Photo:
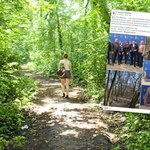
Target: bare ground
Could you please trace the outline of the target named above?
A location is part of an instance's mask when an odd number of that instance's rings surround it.
[[[122,126],[125,119],[124,115],[120,113],[110,112],[103,111],[99,104],[93,104],[85,103],[84,89],[77,87],[71,87],[69,99],[65,99],[61,97],[61,93],[60,84],[58,79],[54,78],[43,77],[42,75],[31,72],[27,70],[24,70],[25,74],[33,78],[38,82],[38,86],[39,90],[35,95],[33,99],[33,104],[28,108],[27,117],[27,123],[29,127],[26,132],[28,143],[25,148],[27,150],[110,150],[119,145],[124,150],[123,144],[118,141],[116,129],[121,130],[123,126]]]

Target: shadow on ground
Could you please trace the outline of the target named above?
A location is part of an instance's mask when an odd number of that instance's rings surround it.
[[[120,149],[124,149],[122,145],[119,141],[115,139],[115,135],[110,129],[113,124],[110,124],[110,127],[101,120],[98,116],[93,116],[89,114],[93,112],[89,112],[86,117],[84,114],[86,111],[80,110],[79,109],[76,115],[70,115],[68,116],[67,114],[59,115],[55,112],[52,109],[51,111],[43,113],[39,115],[35,114],[32,114],[30,120],[32,120],[29,125],[32,130],[30,130],[30,134],[28,134],[28,138],[29,142],[26,148],[28,150],[110,150],[114,147],[118,145],[119,145],[123,148]],[[71,112],[75,110],[70,111]]]

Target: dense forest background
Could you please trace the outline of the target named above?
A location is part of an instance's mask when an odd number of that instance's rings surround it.
[[[58,62],[62,57],[63,52],[67,52],[72,63],[73,69],[73,83],[83,86],[87,89],[86,94],[99,103],[102,99],[104,94],[106,69],[107,51],[109,35],[110,13],[112,9],[118,9],[147,12],[150,12],[150,0],[141,1],[143,0],[94,0],[41,0],[0,0],[0,62],[0,141],[0,149],[4,149],[4,147],[8,145],[9,141],[16,144],[16,147],[22,145],[25,140],[24,136],[19,136],[20,131],[19,130],[24,122],[24,116],[22,110],[27,103],[31,100],[32,94],[36,89],[36,86],[33,80],[24,76],[21,72],[20,66],[21,64],[30,62],[28,66],[32,70],[39,72],[47,76],[51,76],[55,75]],[[149,123],[150,118],[149,115],[135,114],[127,113],[127,128],[124,132],[127,136],[123,137],[128,144],[128,149],[148,149],[149,137],[150,139],[149,130]],[[19,133],[17,137],[12,136],[15,132]],[[128,143],[130,139],[130,144]]]

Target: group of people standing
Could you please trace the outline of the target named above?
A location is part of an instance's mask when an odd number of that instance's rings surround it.
[[[110,64],[110,57],[111,59],[111,63],[113,66],[116,62],[117,57],[118,59],[118,63],[119,65],[122,64],[123,58],[126,65],[127,64],[128,64],[130,59],[130,65],[134,65],[135,68],[137,66],[142,67],[143,61],[143,55],[145,51],[145,44],[143,40],[141,40],[139,45],[137,44],[135,40],[133,40],[131,44],[127,40],[125,44],[122,42],[119,43],[117,37],[114,42],[114,43],[109,42],[108,57],[108,64]]]

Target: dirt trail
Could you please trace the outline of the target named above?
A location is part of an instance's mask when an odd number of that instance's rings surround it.
[[[25,149],[30,150],[111,150],[115,146],[119,144],[119,142],[116,136],[115,131],[116,128],[121,128],[121,122],[125,119],[123,115],[119,113],[109,112],[105,112],[100,108],[98,104],[92,104],[84,103],[83,93],[84,89],[77,87],[71,87],[70,94],[70,99],[65,99],[61,97],[61,92],[59,80],[41,76],[41,75],[25,70],[24,69],[25,74],[35,79],[38,83],[39,90],[34,97],[32,108],[31,106],[29,110],[30,115],[28,124],[29,126],[29,130],[27,135],[29,142]]]

